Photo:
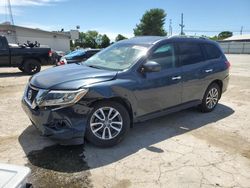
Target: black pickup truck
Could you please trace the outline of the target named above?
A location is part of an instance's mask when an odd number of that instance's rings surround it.
[[[43,48],[30,45],[21,45],[13,44],[15,45],[8,44],[6,37],[2,36],[0,36],[0,67],[17,67],[23,72],[29,74],[34,74],[40,71],[41,67],[41,65],[51,64],[51,59],[52,53],[50,48]]]

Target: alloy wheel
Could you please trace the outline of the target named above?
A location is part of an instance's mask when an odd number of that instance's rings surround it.
[[[211,89],[208,93],[206,99],[206,104],[209,109],[211,109],[215,107],[218,101],[219,96],[219,92],[218,92],[217,88],[211,88]]]
[[[102,107],[98,109],[92,114],[90,121],[90,127],[93,134],[100,139],[105,140],[109,140],[114,138],[121,132],[123,124],[123,122],[121,114],[115,108],[109,107]]]

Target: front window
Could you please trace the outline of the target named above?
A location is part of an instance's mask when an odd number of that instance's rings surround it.
[[[171,68],[175,67],[176,59],[174,49],[174,45],[172,44],[164,44],[162,45],[154,51],[149,59],[150,60],[154,61],[161,65],[161,68],[162,70]]]
[[[102,69],[115,70],[124,70],[129,68],[140,58],[145,55],[146,55],[147,51],[148,48],[144,46],[132,44],[117,43],[103,50],[97,54],[93,56],[83,63],[88,66]]]

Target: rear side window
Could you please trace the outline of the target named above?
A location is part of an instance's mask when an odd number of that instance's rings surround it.
[[[221,57],[221,52],[215,45],[207,44],[203,44],[204,50],[205,48],[206,55],[206,59],[208,60],[212,59],[216,59],[220,57]]]
[[[176,57],[175,59],[174,45],[172,44],[163,44],[163,45],[159,47],[155,50],[154,51],[149,59],[158,63],[161,65],[161,70],[175,67],[175,63]]]
[[[202,53],[200,45],[195,43],[180,43],[179,46],[179,50],[178,54],[181,65],[188,65],[198,63],[204,60],[203,53]]]

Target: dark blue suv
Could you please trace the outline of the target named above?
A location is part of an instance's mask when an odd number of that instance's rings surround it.
[[[83,139],[84,137],[96,145],[105,147],[115,145],[123,139],[134,122],[143,121],[194,106],[198,106],[202,112],[210,112],[215,108],[223,92],[227,89],[229,77],[229,63],[217,43],[204,38],[180,37],[171,37],[171,38],[151,36],[149,37],[138,37],[118,42],[96,54],[83,63],[72,64],[48,69],[33,76],[26,87],[22,103],[23,108],[35,126],[41,131],[42,135],[61,140]]]

